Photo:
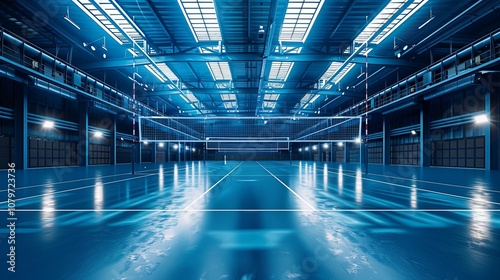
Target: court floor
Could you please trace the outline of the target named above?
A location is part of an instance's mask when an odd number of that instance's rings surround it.
[[[370,165],[368,174],[357,164],[287,161],[229,161],[225,162],[187,162],[137,165],[135,176],[130,173],[130,165],[52,168],[16,171],[16,273],[8,272],[6,263],[8,227],[0,228],[1,279],[225,279],[496,279],[500,262],[500,172],[482,170]],[[7,224],[7,171],[0,171],[0,178],[6,178],[0,189],[0,204],[3,222]]]

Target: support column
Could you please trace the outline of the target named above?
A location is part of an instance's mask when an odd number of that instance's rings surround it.
[[[142,163],[142,150],[143,146],[144,146],[142,142],[137,142],[136,144],[138,148],[138,156],[137,154],[138,158],[137,163],[140,163],[138,164]]]
[[[344,162],[347,163],[350,161],[350,156],[349,158],[350,150],[350,142],[346,142],[344,146]]]
[[[88,148],[89,144],[88,141],[89,136],[88,131],[88,101],[84,100],[79,100],[78,106],[79,122],[79,140],[77,150],[78,148],[78,166],[88,166]]]
[[[111,149],[110,162],[112,164],[116,164],[116,149],[117,145],[116,126],[116,115],[113,115],[112,120],[112,124],[110,134],[111,134],[111,138],[110,145],[111,143],[110,151]]]
[[[333,141],[332,143],[331,141],[330,147],[330,151],[331,155],[330,156],[330,160],[331,162],[335,162],[335,157],[334,159],[336,146]]]
[[[495,154],[496,156],[496,147],[494,147],[495,140],[493,141],[496,135],[495,130],[493,123],[494,117],[492,113],[492,96],[490,92],[490,88],[486,86],[485,91],[485,113],[489,116],[490,120],[489,124],[486,124],[484,129],[485,133],[485,170],[492,170],[494,160],[496,162]]]
[[[390,128],[390,119],[388,116],[384,116],[383,119],[383,137],[382,158],[382,163],[385,165],[390,165],[391,160],[390,155],[391,155],[390,151],[391,147]]]
[[[170,146],[170,142],[167,142],[166,148],[167,152],[167,162],[170,162],[171,161],[170,157],[171,155],[170,151],[171,147]]]
[[[15,162],[16,169],[28,169],[28,124],[27,120],[28,112],[28,87],[24,85],[16,83],[15,88],[15,108],[14,112],[15,126]]]
[[[178,162],[182,161],[181,160],[181,148],[182,150],[181,145],[181,144],[182,143],[178,142],[178,150],[177,148],[178,154]]]
[[[419,134],[420,139],[419,141],[420,145],[419,158],[420,167],[426,167],[430,166],[431,160],[431,154],[432,154],[430,141],[429,114],[429,105],[427,101],[423,101],[420,105],[420,136]]]
[[[154,163],[156,162],[156,142],[152,142],[151,144],[150,142],[151,152],[151,162]]]

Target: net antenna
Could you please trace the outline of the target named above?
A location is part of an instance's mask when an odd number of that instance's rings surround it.
[[[361,139],[362,117],[347,116],[337,117],[295,117],[291,116],[283,117],[225,117],[221,116],[205,117],[174,117],[152,116],[139,116],[139,142],[146,142],[205,143],[206,150],[215,150],[223,152],[232,151],[239,151],[264,152],[286,150],[290,150],[292,143],[307,143],[356,142]]]

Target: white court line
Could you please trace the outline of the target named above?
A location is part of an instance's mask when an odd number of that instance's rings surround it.
[[[67,181],[53,182],[49,182],[42,184],[33,185],[22,187],[17,187],[16,190],[26,189],[38,187],[42,187],[50,184],[51,185],[57,185],[61,184],[72,183],[81,181],[94,180],[98,178],[106,178],[114,176],[122,176],[129,175],[134,176],[129,172],[125,172],[127,173],[120,173],[102,176],[100,176],[92,178],[86,178],[71,180]],[[144,172],[148,172],[152,171],[159,170],[159,167],[158,169],[154,169],[138,171],[135,173]],[[8,190],[6,189],[2,189],[4,190],[0,190],[0,192],[5,192]],[[169,174],[170,171],[165,172]]]
[[[371,175],[381,177],[385,177],[404,180],[419,182],[423,183],[441,185],[445,186],[462,188],[475,190],[475,188],[473,187],[454,184],[445,183],[441,182],[436,182],[418,179],[409,178],[394,176],[387,175],[376,173],[370,173],[367,175]],[[490,189],[486,189],[483,191],[490,192],[500,193],[500,191]],[[343,170],[343,172],[356,173],[356,171],[352,170]],[[336,169],[334,170],[339,170],[339,168],[337,168],[329,166],[329,168]],[[296,166],[298,167],[300,165],[292,164],[292,166]]]
[[[388,185],[391,185],[404,188],[411,189],[415,189],[421,191],[433,193],[462,199],[479,201],[483,203],[493,204],[496,205],[500,205],[500,203],[499,202],[487,201],[483,199],[479,199],[463,196],[446,193],[435,191],[417,187],[416,188],[399,184],[368,178],[362,176],[361,179],[364,180],[371,181]],[[352,175],[346,174],[342,174],[342,176],[346,176],[348,177],[355,178],[357,177]],[[339,173],[337,172],[332,171],[328,171],[326,172],[331,173],[339,175]],[[297,165],[292,165],[295,166],[299,166]]]
[[[401,209],[323,209],[325,210],[319,209],[16,209],[15,212],[182,212],[180,213],[189,212],[323,212],[327,213],[338,212],[481,212],[500,212],[500,209],[408,209],[405,208]],[[8,212],[8,209],[0,209],[0,212]]]
[[[221,182],[233,172],[244,162],[242,162],[239,164],[228,173],[222,178],[213,185],[208,189],[201,195],[186,207],[185,206],[184,211],[188,210],[191,206],[204,196],[211,190]]]
[[[301,200],[309,207],[314,211],[316,211],[316,209],[300,196],[287,185],[283,182],[277,177],[262,165],[258,162],[257,162],[263,169],[271,175],[284,186],[291,192]]]
[[[95,187],[95,184],[91,184],[93,185],[89,185],[76,188],[59,191],[53,192],[37,195],[27,197],[17,198],[16,201],[24,200],[34,198],[50,195],[62,193],[74,191],[88,188]],[[106,185],[120,182],[133,180],[151,176],[155,176],[159,174],[147,174],[149,175],[145,175],[137,177],[133,177],[125,179],[107,182],[102,183],[102,185]],[[9,201],[2,201],[0,204],[4,204],[8,202]]]

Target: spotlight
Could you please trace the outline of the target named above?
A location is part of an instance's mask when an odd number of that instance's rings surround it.
[[[403,51],[406,51],[408,49],[408,45],[406,45],[403,47]]]
[[[308,151],[309,149],[309,147],[305,147],[305,151]]]
[[[355,141],[355,143],[361,143],[361,139],[360,138],[356,138]]]
[[[196,152],[196,149],[194,148],[192,148],[192,152]]]
[[[302,148],[299,148],[298,151],[301,152],[302,152]]]
[[[104,54],[102,55],[104,59],[108,57],[107,56],[106,53],[102,53]]]
[[[342,142],[338,142],[337,145],[338,147],[342,147],[343,145],[343,143]]]
[[[54,122],[52,121],[44,121],[44,123],[42,125],[43,128],[53,128],[54,126]]]
[[[173,149],[177,150],[179,147],[176,143],[173,147]]]
[[[414,130],[412,130],[411,133],[411,135],[415,135],[418,133]]]
[[[164,143],[159,143],[159,145],[158,143],[159,147],[164,147]]]
[[[311,148],[315,151],[317,150],[317,146],[315,145]]]
[[[94,137],[99,138],[101,138],[103,135],[103,133],[99,131],[95,131],[97,132],[94,132]]]
[[[323,146],[324,149],[328,149],[329,145],[326,143],[324,143]]]
[[[488,123],[489,121],[489,119],[487,115],[486,114],[482,114],[480,115],[474,116],[474,120],[476,124],[481,124]]]
[[[90,47],[92,51],[95,51],[96,50],[95,46],[91,45],[91,47]]]
[[[145,144],[143,145],[147,145],[150,144],[146,141],[142,142]]]

